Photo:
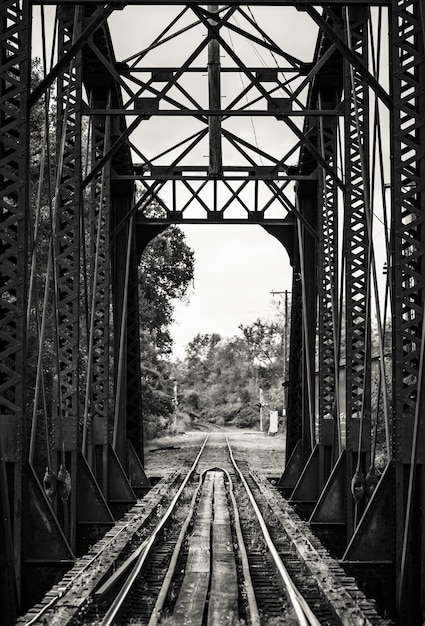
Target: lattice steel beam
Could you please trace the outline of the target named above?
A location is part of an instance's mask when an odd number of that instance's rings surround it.
[[[234,5],[239,6],[249,5],[256,6],[264,6],[264,4],[271,6],[294,6],[302,10],[309,6],[333,6],[331,5],[341,6],[341,0],[267,0],[266,4],[263,0],[243,0],[227,0],[225,5],[232,6]],[[370,6],[389,6],[392,0],[371,0],[369,3],[364,0],[343,0],[343,6],[358,6],[362,7],[366,4]],[[197,0],[158,0],[154,3],[158,5],[194,5],[205,4]],[[145,5],[152,5],[152,0],[127,0],[126,5],[136,5],[140,6]],[[78,4],[98,4],[98,0],[78,0]],[[74,5],[77,0],[62,0],[62,5]],[[122,3],[117,0],[112,0],[107,4],[115,5],[121,9]],[[55,0],[43,0],[42,4],[48,5],[51,4],[56,4]],[[35,5],[41,2],[34,2]]]
[[[91,359],[89,366],[86,406],[91,420],[93,419],[92,444],[108,445],[111,430],[110,417],[110,361],[111,357],[110,346],[110,307],[111,303],[110,292],[110,222],[111,164],[109,160],[94,179],[90,187],[90,230],[88,267],[91,278],[89,300],[89,344]],[[91,130],[91,161],[92,167],[101,160],[110,147],[111,139],[111,121],[95,118]]]
[[[2,2],[0,6],[0,279],[0,459],[2,478],[0,485],[3,515],[0,524],[1,569],[0,574],[0,603],[5,612],[4,618],[12,620],[19,601],[21,568],[22,480],[26,446],[26,424],[25,420],[26,390],[25,348],[26,339],[27,256],[29,140],[30,135],[27,98],[30,81],[30,11],[29,3],[12,0]],[[11,517],[6,515],[5,504],[7,503]]]
[[[27,247],[26,243],[28,210],[27,186],[28,180],[29,128],[26,105],[29,80],[29,31],[28,5],[11,1],[0,4],[2,36],[0,42],[0,179],[1,192],[0,203],[1,212],[0,233],[0,307],[0,425],[6,461],[22,461],[23,438],[22,425],[24,402],[24,364],[27,261],[26,257]]]
[[[417,395],[423,383],[420,379],[420,359],[423,342],[423,329],[425,286],[425,247],[424,232],[425,210],[425,99],[423,93],[425,70],[424,36],[420,13],[423,8],[418,0],[407,0],[394,3],[392,28],[393,38],[393,56],[394,122],[393,144],[394,232],[393,243],[394,317],[393,321],[395,358],[393,394],[394,408],[394,455],[397,460],[406,463],[410,463],[410,456],[414,415],[418,401],[424,404],[424,394]],[[422,446],[417,448],[421,462],[425,461],[425,455]]]
[[[81,172],[81,104],[82,82],[81,56],[79,54],[58,80],[57,97],[58,135],[57,142],[58,166],[55,208],[56,212],[55,237],[55,269],[58,345],[57,400],[58,424],[63,427],[58,435],[60,439],[58,443],[61,450],[62,442],[67,450],[77,450],[78,430],[80,370],[79,355],[80,329],[80,222],[81,200],[80,194]],[[65,54],[81,28],[82,22],[81,8],[76,7],[75,11],[69,8],[59,8],[59,54]]]
[[[287,463],[298,442],[302,439],[302,422],[300,418],[303,410],[303,393],[302,389],[303,369],[303,362],[302,358],[303,346],[302,296],[302,291],[300,277],[300,266],[299,251],[296,247],[295,251],[293,267],[293,277],[291,301],[290,346],[288,365],[287,390],[287,421],[286,444],[285,450]]]
[[[319,441],[323,441],[323,418],[329,418],[338,419],[338,402],[337,395],[339,387],[338,382],[339,373],[338,334],[338,318],[339,304],[337,299],[338,289],[338,268],[339,264],[338,249],[338,222],[337,189],[334,179],[322,169],[321,195],[322,202],[318,212],[319,249],[318,254],[318,334],[318,366],[319,384],[318,397]],[[319,134],[322,154],[331,167],[336,169],[337,157],[337,126],[336,121],[326,123],[319,123]]]
[[[370,357],[371,353],[370,336],[370,261],[368,223],[370,207],[369,140],[369,93],[361,74],[351,65],[345,62],[345,83],[344,87],[346,100],[345,133],[345,216],[344,233],[345,243],[346,309],[345,313],[346,323],[346,382],[347,450],[354,452],[358,451],[358,427],[361,419],[370,422]],[[352,51],[366,64],[368,54],[367,9],[356,9],[345,13],[345,25],[348,44]],[[369,440],[367,428],[365,428],[362,449],[367,447]]]
[[[126,391],[127,407],[127,437],[131,442],[138,456],[142,463],[144,462],[144,444],[142,406],[141,356],[140,341],[139,306],[139,292],[138,285],[139,281],[138,270],[138,257],[136,249],[136,234],[134,229],[131,253],[131,261],[129,277],[129,289],[127,309],[126,313],[127,317],[127,386]]]
[[[410,623],[419,622],[423,616],[425,595],[423,529],[425,440],[424,415],[425,402],[424,385],[424,370],[425,329],[424,318],[425,292],[425,100],[423,88],[425,83],[424,6],[420,0],[400,0],[392,4],[392,84],[394,101],[392,146],[393,166],[392,172],[393,198],[393,265],[392,269],[393,287],[393,451],[396,467],[396,537],[397,607],[400,617]]]

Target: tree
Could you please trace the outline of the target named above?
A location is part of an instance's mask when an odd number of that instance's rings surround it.
[[[194,265],[194,253],[186,243],[184,233],[176,226],[169,226],[165,232],[155,238],[147,247],[142,257],[139,268],[141,339],[142,365],[141,363],[143,412],[145,427],[145,434],[148,438],[158,434],[158,428],[166,425],[175,408],[173,401],[173,380],[168,359],[172,349],[172,339],[170,333],[170,327],[173,320],[173,300],[186,298],[189,287],[193,279]]]
[[[282,357],[281,353],[282,329],[278,324],[257,320],[249,326],[240,326],[241,335],[223,339],[219,334],[199,334],[188,344],[184,361],[175,368],[175,375],[179,383],[179,409],[193,419],[242,426],[252,426],[258,423],[259,415],[259,388],[267,389],[267,399],[271,408],[277,408],[282,402]]]
[[[165,354],[171,354],[172,342],[169,329],[173,319],[173,299],[183,300],[187,295],[188,289],[193,280],[194,264],[194,253],[186,244],[184,233],[176,225],[170,225],[165,232],[155,238],[147,247],[142,257],[139,268],[140,284],[140,304],[141,320],[143,328],[149,331],[156,346]]]

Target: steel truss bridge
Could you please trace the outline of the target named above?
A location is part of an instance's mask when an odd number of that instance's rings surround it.
[[[421,623],[425,607],[424,481],[425,441],[424,413],[425,161],[425,11],[423,0],[285,0],[229,1],[224,5],[178,0],[61,3],[1,0],[0,137],[1,222],[0,227],[0,446],[0,606],[6,624],[59,578],[78,553],[82,554],[149,486],[143,467],[143,450],[137,267],[145,246],[171,223],[255,224],[263,227],[286,247],[293,270],[290,349],[287,390],[287,461],[278,485],[306,513],[319,536],[337,541],[343,563],[357,576],[386,593],[402,624]],[[375,475],[376,430],[380,432],[384,469],[377,484]],[[30,80],[34,54],[41,57],[39,81]],[[373,385],[379,387],[380,407],[372,403]],[[379,373],[372,377],[373,356]]]

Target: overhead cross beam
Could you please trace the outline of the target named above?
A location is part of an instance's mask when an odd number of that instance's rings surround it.
[[[267,4],[267,6],[284,7],[295,7],[302,10],[310,6],[341,6],[341,0],[268,0],[265,4],[264,0],[227,0],[226,6],[263,6]],[[392,0],[372,0],[368,2],[365,0],[344,0],[344,6],[390,6]],[[185,5],[186,6],[197,6],[206,4],[197,0],[157,0],[156,5],[161,6]],[[126,5],[131,6],[153,5],[151,0],[127,0]],[[100,0],[82,0],[77,4],[91,4],[98,5]],[[108,4],[122,8],[122,3],[118,0],[111,0]],[[77,0],[63,0],[62,5],[75,5]],[[46,5],[55,4],[54,0],[43,0],[42,4]],[[42,3],[34,1],[34,5]]]

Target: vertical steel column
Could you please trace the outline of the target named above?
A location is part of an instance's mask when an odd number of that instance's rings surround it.
[[[89,320],[89,349],[91,360],[88,373],[86,407],[85,412],[88,418],[88,440],[94,447],[93,468],[106,494],[106,470],[107,448],[112,430],[110,398],[110,334],[110,290],[110,211],[111,163],[109,159],[94,179],[91,186],[90,213],[90,252],[88,265],[91,279],[89,298],[90,307]],[[91,166],[94,170],[97,164],[109,150],[111,142],[111,117],[94,117],[91,127]]]
[[[279,226],[264,226],[265,230],[275,237],[285,248],[288,254],[293,271],[293,275],[291,295],[289,353],[286,372],[285,390],[286,404],[286,425],[285,468],[277,486],[289,497],[301,474],[303,467],[302,450],[303,424],[302,420],[303,408],[303,314],[301,275],[301,264],[299,247],[297,239],[297,227],[295,218],[291,215],[286,219],[286,224]]]
[[[315,240],[298,220],[297,227],[299,231],[300,253],[301,257],[299,278],[302,288],[302,324],[303,328],[302,375],[303,394],[302,403],[302,452],[303,466],[306,463],[312,451],[315,440],[315,353],[316,341],[317,305],[317,246]],[[297,191],[298,205],[301,214],[316,232],[317,224],[318,200],[318,186],[317,181],[304,181],[299,183]]]
[[[133,221],[129,217],[132,205],[132,198],[130,186],[118,186],[112,188],[112,200],[113,222],[115,226],[124,223],[122,227],[117,228],[112,243],[113,312],[114,336],[114,379],[115,395],[113,448],[123,467],[126,467],[128,418],[129,406],[127,394],[132,392],[129,388],[129,378],[133,375],[128,366],[129,358],[128,354],[129,342],[129,326],[133,325],[134,319],[129,318],[128,312],[129,306],[134,308],[134,297],[132,293],[131,266],[135,262],[132,251],[133,229]]]
[[[425,400],[423,366],[425,340],[424,309],[425,285],[425,92],[424,6],[422,0],[406,0],[402,2],[394,0],[392,6],[391,48],[392,54],[392,92],[394,104],[392,145],[393,167],[392,175],[393,195],[393,261],[392,272],[394,305],[393,310],[393,450],[396,467],[396,544],[397,598],[398,610],[406,623],[421,623],[425,607],[425,551],[423,537],[425,503],[424,488],[425,439],[424,418]]]
[[[21,542],[23,466],[26,448],[25,381],[26,313],[27,281],[27,247],[29,141],[30,134],[27,101],[30,82],[30,3],[11,0],[1,2],[0,7],[0,255],[0,506],[1,513],[0,530],[0,603],[4,622],[12,622],[18,609],[21,572]]]
[[[344,87],[346,107],[345,114],[345,181],[346,187],[344,236],[346,265],[345,269],[346,281],[346,429],[347,475],[349,485],[356,468],[359,448],[359,435],[363,427],[363,434],[360,448],[363,453],[370,449],[370,408],[371,404],[370,359],[370,280],[368,267],[369,261],[368,212],[370,208],[369,171],[369,102],[368,87],[359,71],[345,59],[345,80]],[[367,30],[368,12],[366,8],[347,8],[344,17],[348,46],[367,66],[368,50],[368,35]],[[348,497],[348,534],[352,535],[353,527],[352,498]],[[362,464],[362,469],[365,474],[368,468],[366,458]]]
[[[294,226],[294,240],[291,249],[291,263],[293,267],[293,277],[291,307],[291,319],[290,350],[288,368],[288,394],[286,444],[286,458],[285,469],[279,481],[278,485],[288,497],[297,483],[312,451],[315,406],[314,353],[315,349],[316,325],[317,274],[316,242],[299,220]],[[316,227],[317,199],[317,181],[304,181],[296,186],[297,205],[301,215],[314,231]]]
[[[210,26],[212,37],[208,45],[208,62],[209,96],[209,107],[212,111],[221,109],[220,67],[220,46],[216,37],[214,37],[214,29],[217,30],[216,22],[212,19],[208,19]],[[222,157],[221,134],[221,118],[217,115],[209,117],[209,175],[213,177],[219,176],[222,172]],[[216,4],[210,4],[207,9],[212,13],[218,13],[219,6]]]
[[[302,437],[302,423],[300,417],[302,413],[302,349],[303,341],[302,337],[303,333],[302,320],[302,292],[300,278],[300,265],[298,248],[296,247],[296,251],[294,257],[291,305],[290,338],[290,348],[288,364],[287,415],[286,450],[286,465]]]
[[[132,235],[129,280],[128,290],[127,315],[127,388],[126,392],[127,404],[127,436],[143,465],[144,462],[144,439],[143,430],[142,407],[141,364],[140,339],[139,308],[138,269],[138,259],[136,243],[136,230],[134,227]]]
[[[55,273],[57,308],[58,353],[57,410],[57,450],[69,453],[66,463],[71,474],[75,479],[77,457],[76,453],[79,445],[79,417],[81,412],[79,405],[80,379],[79,347],[80,335],[80,267],[81,163],[81,105],[82,83],[81,53],[78,53],[58,80],[57,94],[58,136],[57,146],[58,154],[58,166],[56,196],[55,253]],[[69,8],[59,7],[59,58],[63,56],[81,31],[82,19],[82,7]],[[69,501],[71,509],[69,535],[71,547],[75,547],[76,529],[75,518],[76,492],[74,484]]]
[[[322,457],[319,463],[319,482],[321,489],[329,474],[330,467],[335,460],[335,444],[339,447],[338,434],[339,408],[339,355],[338,347],[340,338],[339,333],[339,304],[337,299],[338,289],[338,232],[337,187],[335,179],[323,167],[320,188],[321,203],[318,213],[318,230],[319,234],[318,251],[318,398],[319,442]],[[319,122],[320,152],[331,170],[336,171],[337,159],[337,119],[322,118]],[[336,102],[329,103],[320,101],[321,108],[333,108]]]

